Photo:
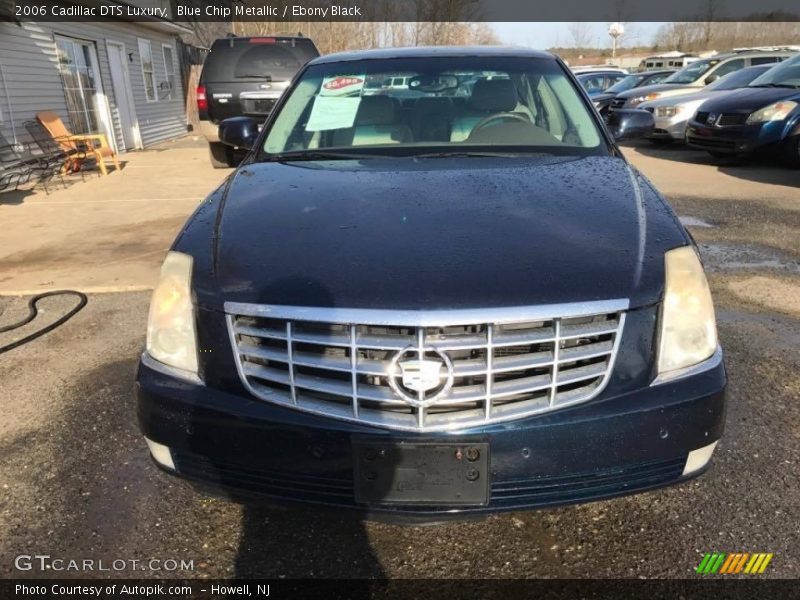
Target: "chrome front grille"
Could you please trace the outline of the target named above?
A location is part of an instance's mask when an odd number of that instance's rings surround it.
[[[326,416],[401,430],[450,430],[529,416],[589,400],[603,389],[612,370],[628,304],[625,300],[500,309],[436,311],[402,311],[296,307],[225,303],[232,346],[241,379],[249,391],[259,399]]]

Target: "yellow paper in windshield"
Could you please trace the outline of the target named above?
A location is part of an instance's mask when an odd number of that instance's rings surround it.
[[[338,76],[324,78],[320,91],[315,99],[305,131],[320,131],[352,127],[359,107],[365,79],[365,75],[340,75]]]

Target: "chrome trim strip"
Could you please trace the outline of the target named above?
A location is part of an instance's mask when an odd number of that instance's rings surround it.
[[[350,370],[351,374],[352,404],[353,414],[356,419],[359,415],[358,382],[358,347],[356,341],[356,325],[351,325],[349,329],[350,337]]]
[[[555,337],[553,347],[553,358],[551,388],[549,398],[549,405],[551,408],[554,406],[558,391],[558,379],[559,359],[561,340],[561,319],[555,321],[554,326],[555,329],[554,333]],[[620,336],[617,334],[614,339]]]
[[[486,376],[485,385],[486,391],[484,403],[484,420],[488,422],[491,418],[492,398],[492,391],[494,380],[494,324],[488,323],[487,329],[486,366]]]
[[[293,321],[286,321],[286,342],[290,389],[293,403],[297,405],[297,397],[294,373],[295,366],[293,356],[292,322]]]
[[[144,350],[141,355],[141,363],[151,369],[166,375],[198,385],[204,385],[202,379],[195,373],[167,365],[155,359]]]
[[[724,356],[721,346],[717,345],[715,352],[707,359],[694,365],[660,374],[651,382],[650,387],[674,381],[699,374],[713,369],[719,366],[723,361]]]
[[[546,320],[558,318],[565,319],[584,316],[626,311],[629,307],[629,299],[604,300],[534,306],[441,310],[418,310],[354,309],[331,307],[304,307],[280,305],[263,305],[233,302],[224,302],[224,313],[245,316],[303,321],[381,326],[442,327],[457,325],[474,325],[488,323],[498,324]]]

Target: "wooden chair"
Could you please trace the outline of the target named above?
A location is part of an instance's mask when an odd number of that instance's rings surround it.
[[[107,168],[104,161],[110,159],[117,170],[121,169],[116,155],[108,143],[106,136],[101,133],[79,134],[72,134],[66,127],[61,119],[54,111],[43,111],[36,114],[36,118],[50,134],[62,147],[67,152],[74,150],[93,156],[103,175],[107,175]],[[79,157],[73,159],[75,166],[79,167],[82,161]]]

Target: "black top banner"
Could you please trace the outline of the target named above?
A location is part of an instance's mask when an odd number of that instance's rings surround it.
[[[0,0],[0,20],[25,21],[103,21],[107,20],[192,22],[235,21],[280,21],[449,22],[600,22],[731,21],[800,22],[800,9],[796,0],[671,0],[666,1],[628,0],[130,0],[126,2],[119,0]]]

